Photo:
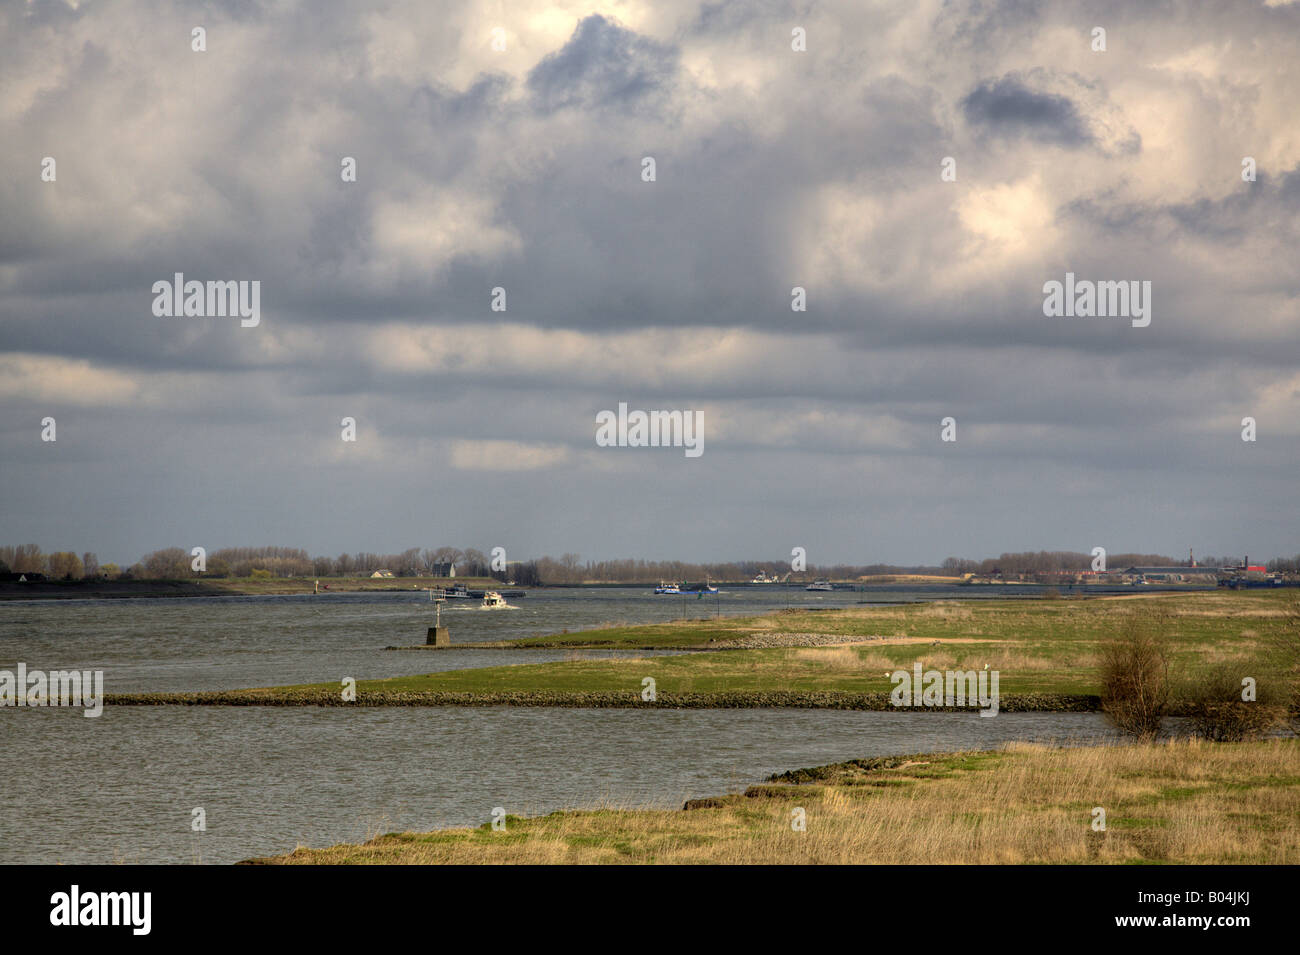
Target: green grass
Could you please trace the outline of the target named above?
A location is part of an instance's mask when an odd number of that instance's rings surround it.
[[[976,601],[828,611],[785,611],[765,616],[607,629],[519,641],[519,647],[571,646],[678,649],[709,646],[746,636],[791,633],[836,634],[848,639],[876,634],[881,640],[845,647],[747,649],[611,660],[576,658],[568,661],[460,670],[359,682],[358,692],[559,693],[639,694],[644,677],[652,677],[660,694],[704,694],[780,692],[877,693],[893,689],[888,673],[921,662],[928,669],[998,669],[1001,694],[1099,694],[1098,649],[1134,609],[1158,608],[1168,615],[1163,629],[1172,644],[1174,670],[1188,674],[1228,657],[1249,656],[1266,663],[1272,652],[1266,639],[1283,625],[1284,595],[1267,593],[1195,593],[1116,600]],[[337,690],[335,683],[271,689],[273,693]]]
[[[1159,632],[1168,639],[1175,683],[1239,673],[1256,677],[1261,693],[1281,688],[1284,662],[1271,639],[1288,631],[1289,594],[1247,592],[1154,595],[1124,599],[1025,601],[979,600],[829,611],[785,611],[757,617],[606,629],[521,641],[513,646],[634,648],[643,646],[676,650],[698,647],[717,651],[596,659],[573,647],[567,661],[458,670],[359,682],[356,705],[495,705],[640,706],[644,679],[654,678],[658,706],[771,706],[887,708],[892,672],[920,663],[926,670],[998,671],[1002,709],[1053,711],[1097,709],[1100,695],[1100,651],[1105,640],[1122,632],[1131,613],[1156,614]],[[328,683],[197,694],[121,694],[105,699],[111,704],[304,705],[354,705],[341,699],[339,683]],[[807,641],[810,634],[838,645],[724,649],[738,639]]]
[[[1039,655],[1060,656],[1091,647],[1114,630],[1117,619],[1136,606],[1166,608],[1174,617],[1171,634],[1178,645],[1243,639],[1243,631],[1255,631],[1260,637],[1280,627],[1283,605],[1296,599],[1296,591],[1216,591],[1099,598],[1044,600],[948,600],[919,604],[822,610],[784,610],[762,616],[680,621],[657,625],[612,627],[544,636],[509,642],[516,647],[710,647],[710,641],[734,639],[756,633],[811,632],[857,637],[879,634],[941,640],[980,639],[1008,642]]]
[[[745,617],[728,619],[723,621],[709,620],[674,622],[669,624],[610,627],[587,631],[568,632],[505,642],[506,646],[531,649],[546,648],[597,648],[646,649],[708,648],[711,640],[720,641],[734,639],[744,634],[743,628],[763,618]]]
[[[793,691],[858,693],[887,692],[894,686],[883,670],[857,673],[830,670],[813,659],[798,659],[794,649],[765,649],[614,660],[583,660],[469,669],[358,682],[358,692],[561,692],[640,693],[644,677],[653,677],[658,694]],[[1000,692],[1039,692],[1069,694],[1096,693],[1095,680],[1083,672],[1076,674],[1001,674]],[[886,653],[897,668],[910,668],[914,659],[927,659],[922,647],[853,649],[859,657],[869,653]],[[277,688],[284,691],[337,690],[337,683]]]

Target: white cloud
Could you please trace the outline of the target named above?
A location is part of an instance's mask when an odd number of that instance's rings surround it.
[[[121,404],[134,398],[139,393],[139,386],[132,376],[115,370],[96,367],[86,360],[68,359],[53,356],[10,353],[0,355],[0,396],[10,400],[21,399],[58,405],[89,406]]]
[[[451,446],[451,466],[460,470],[481,471],[529,471],[550,468],[564,461],[568,453],[564,447],[499,440],[456,440]]]

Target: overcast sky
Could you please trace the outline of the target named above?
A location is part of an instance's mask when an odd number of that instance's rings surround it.
[[[540,3],[258,3],[83,2],[0,5],[0,542],[92,551],[123,563],[161,546],[296,545],[317,553],[446,545],[506,548],[511,559],[572,551],[586,558],[785,559],[800,545],[811,563],[925,563],[1038,548],[1268,556],[1300,553],[1296,498],[1300,430],[1300,4],[1206,3]],[[705,451],[596,447],[596,414],[618,406],[702,412]],[[154,316],[152,284],[179,271],[188,279],[261,281],[261,320]],[[1076,278],[1152,282],[1152,319],[1045,317],[1043,284]],[[791,311],[792,287],[807,289],[807,312]],[[943,417],[956,418],[957,441],[939,440]],[[357,182],[342,181],[342,157],[356,158]],[[506,289],[506,312],[491,311],[493,287]],[[1257,419],[1257,441],[1241,440],[1245,416]],[[42,418],[56,418],[56,441],[42,441]],[[357,441],[341,440],[345,416],[357,420]],[[655,158],[656,181],[642,181],[642,157]],[[943,157],[955,159],[956,182],[941,179]],[[192,29],[202,26],[207,51],[192,51]],[[43,158],[56,159],[56,180],[42,181]]]

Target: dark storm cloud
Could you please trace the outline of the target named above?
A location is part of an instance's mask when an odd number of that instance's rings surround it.
[[[640,101],[664,91],[676,68],[676,52],[670,47],[634,33],[599,15],[591,15],[580,21],[570,39],[561,50],[544,58],[528,75],[527,85],[536,96],[540,108],[547,111],[565,108],[632,108]]]
[[[1234,195],[1220,199],[1202,199],[1169,206],[1167,210],[1188,233],[1225,240],[1239,240],[1265,222],[1275,222],[1278,227],[1294,231],[1295,216],[1300,213],[1300,164],[1280,176],[1274,177],[1265,172],[1258,173],[1256,183],[1242,185]]]
[[[1032,90],[1017,75],[1007,75],[995,80],[983,80],[962,101],[963,114],[968,122],[996,136],[1013,138],[1025,137],[1034,141],[1076,148],[1093,145],[1094,138],[1075,104],[1065,96]]]
[[[1165,233],[1172,219],[1180,232],[1189,238],[1226,243],[1238,243],[1263,230],[1300,236],[1294,219],[1300,211],[1300,164],[1278,175],[1259,169],[1256,181],[1235,183],[1229,195],[1215,198],[1204,197],[1182,202],[1125,202],[1106,195],[1091,196],[1067,204],[1059,211],[1063,221],[1099,229],[1116,236],[1142,235],[1154,238]],[[1294,269],[1294,262],[1278,262],[1279,267]]]
[[[615,16],[598,5],[566,19],[552,6],[253,4],[174,7],[123,2],[0,9],[0,468],[13,493],[0,504],[0,525],[50,546],[91,547],[128,559],[165,543],[153,521],[104,517],[114,508],[245,544],[273,530],[311,549],[396,549],[409,529],[472,543],[502,509],[522,546],[597,555],[722,556],[788,551],[796,531],[843,559],[859,559],[865,535],[881,560],[942,559],[950,533],[1006,549],[1075,546],[1033,526],[1133,537],[1133,549],[1158,549],[1193,524],[1217,551],[1270,549],[1291,529],[1215,502],[1227,474],[1246,497],[1266,497],[1296,458],[1300,172],[1292,130],[1297,12],[1188,2],[1165,24],[1130,4],[1093,10],[1110,31],[1111,52],[1091,54],[1086,21],[1073,5],[1008,2],[916,6],[670,3]],[[707,407],[708,453],[690,472],[665,459],[591,458],[591,415],[623,399],[645,407]],[[260,278],[264,320],[260,328],[152,316],[150,285],[177,270],[198,278]],[[1083,278],[1150,278],[1156,290],[1152,327],[1043,317],[1041,285],[1071,270]],[[559,449],[554,467],[520,475],[457,469],[447,442],[499,439]],[[707,501],[723,537],[681,522],[680,500]],[[1233,428],[1242,415],[1258,414],[1266,441],[1244,450]],[[357,415],[365,441],[341,454],[336,429],[341,415]],[[1178,525],[1160,519],[1137,481],[1168,490]],[[30,422],[59,415],[59,445],[32,444]],[[936,445],[937,419],[953,413],[961,424],[957,448]],[[1240,183],[1236,163],[1248,153],[1261,160],[1257,183]],[[209,53],[189,52],[192,24],[208,27]],[[57,184],[36,176],[44,155],[59,157]],[[429,489],[465,504],[453,513],[429,505]],[[357,158],[359,181],[340,181],[340,157]],[[791,27],[807,27],[808,52],[790,50]],[[488,310],[495,286],[509,290],[508,312]],[[808,289],[808,312],[790,310],[793,285]],[[657,182],[640,180],[644,156],[657,159]],[[957,181],[940,180],[942,158],[956,157]],[[949,518],[927,516],[928,501],[943,498]],[[510,36],[506,51],[489,46],[497,25]]]

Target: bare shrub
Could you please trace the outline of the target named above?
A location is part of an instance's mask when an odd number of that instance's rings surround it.
[[[1221,663],[1185,682],[1179,689],[1181,708],[1191,720],[1196,734],[1212,741],[1234,742],[1261,738],[1284,723],[1288,716],[1287,695],[1283,680],[1274,675],[1261,673],[1262,667],[1250,660]],[[1251,676],[1255,679],[1254,700],[1243,700],[1243,679]]]
[[[1169,671],[1169,652],[1165,632],[1166,616],[1157,609],[1133,610],[1121,618],[1118,633],[1103,645],[1101,651],[1102,711],[1121,732],[1145,740],[1155,739],[1160,733],[1170,694]]]

